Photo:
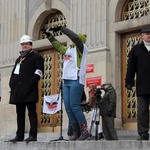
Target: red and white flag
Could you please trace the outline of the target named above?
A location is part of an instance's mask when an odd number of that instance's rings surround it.
[[[50,114],[54,114],[59,111],[61,110],[61,94],[56,94],[54,95],[46,96],[44,95],[43,111],[43,113]]]

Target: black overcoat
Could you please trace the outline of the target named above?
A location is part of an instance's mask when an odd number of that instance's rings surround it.
[[[10,94],[10,98],[9,103],[11,104],[15,104],[23,102],[38,102],[38,81],[40,80],[40,76],[34,73],[38,69],[44,72],[44,61],[43,57],[38,54],[32,51],[23,61],[20,65],[20,69],[19,74],[14,74],[14,69],[15,71],[16,66],[20,61],[20,57],[16,60],[14,68],[13,68],[9,83],[10,89],[11,89]]]
[[[126,77],[125,81],[126,86],[129,85],[134,86],[134,78],[136,73],[136,92],[137,96],[150,94],[150,53],[145,47],[143,42],[141,42],[141,43],[134,46],[133,47],[130,52],[128,61]]]
[[[116,94],[116,92],[114,88],[113,87],[105,93],[100,103],[100,115],[103,116],[107,116],[108,114],[115,118],[116,116],[116,97],[117,99]]]

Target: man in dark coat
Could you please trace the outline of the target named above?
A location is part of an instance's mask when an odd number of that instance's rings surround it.
[[[101,90],[102,88],[105,92],[104,96],[103,96],[101,101],[100,102],[100,114],[102,117],[102,128],[104,136],[106,140],[118,140],[117,133],[114,126],[114,119],[116,116],[116,92],[111,83],[110,82],[106,82],[108,83],[105,83],[101,85]]]
[[[36,141],[37,139],[37,121],[36,104],[38,101],[38,82],[42,76],[43,75],[44,67],[44,59],[39,55],[33,51],[32,46],[32,41],[31,37],[27,35],[23,35],[20,40],[20,42],[22,50],[20,53],[20,55],[16,60],[10,79],[9,84],[11,90],[10,95],[10,99],[9,103],[12,104],[16,105],[17,121],[17,128],[16,137],[8,141],[13,142],[22,141],[24,140],[25,122],[25,110],[27,106],[29,116],[30,126],[29,136],[25,141],[27,142],[32,141]]]
[[[134,78],[136,73],[136,92],[138,105],[137,118],[137,125],[139,137],[138,140],[148,140],[149,138],[149,132],[148,134],[149,128],[149,111],[150,91],[150,26],[147,27],[143,27],[141,31],[141,37],[142,41],[141,43],[134,46],[133,47],[130,52],[127,66],[127,72],[125,81],[126,83],[126,87],[128,90],[132,90],[132,88],[134,85]]]

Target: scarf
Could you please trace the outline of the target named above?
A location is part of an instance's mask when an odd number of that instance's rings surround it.
[[[26,51],[20,51],[20,54],[21,58],[24,58],[28,56],[32,50],[33,49],[30,49]]]
[[[150,43],[143,41],[145,46],[146,47],[149,52],[150,50]]]

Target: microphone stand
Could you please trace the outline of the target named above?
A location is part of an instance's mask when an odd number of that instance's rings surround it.
[[[61,94],[61,111],[60,116],[61,114],[60,121],[60,137],[59,138],[54,140],[49,140],[52,141],[60,141],[65,140],[63,141],[68,141],[68,140],[63,138],[62,133],[62,126],[63,118],[62,120],[63,116],[62,118],[63,115],[63,111],[62,107],[63,109],[62,102],[63,98],[62,97],[62,88],[63,90],[62,85],[62,80],[59,88],[59,94]]]

